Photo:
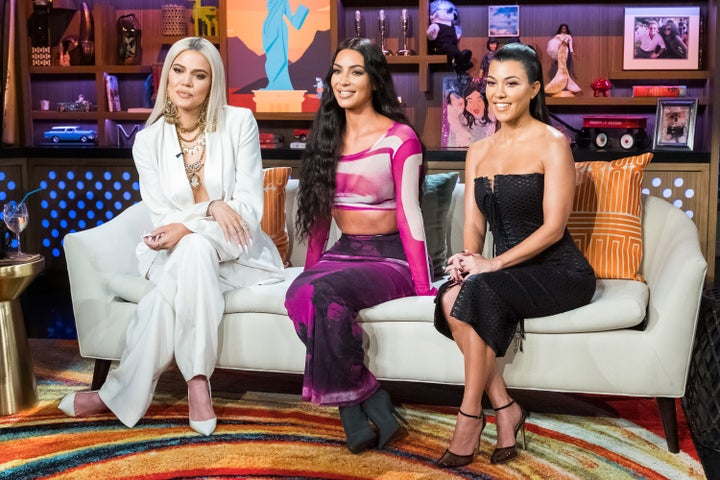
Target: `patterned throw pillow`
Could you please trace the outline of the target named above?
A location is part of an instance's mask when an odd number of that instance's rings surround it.
[[[289,238],[286,223],[285,201],[286,195],[286,187],[292,171],[292,167],[278,167],[264,169],[263,173],[264,187],[264,210],[261,225],[262,230],[272,239],[278,249],[284,264],[287,266],[289,254]]]
[[[428,253],[433,260],[434,278],[436,280],[443,276],[447,257],[447,243],[448,213],[452,198],[453,191],[458,181],[459,173],[455,172],[425,175],[425,185],[422,202],[422,210]]]
[[[589,161],[576,163],[576,186],[573,208],[568,224],[568,229],[575,242],[593,267],[597,278],[643,280],[639,272],[642,253],[642,229],[641,224],[642,210],[641,188],[644,169],[654,155],[648,152],[641,155],[623,158],[612,161]]]

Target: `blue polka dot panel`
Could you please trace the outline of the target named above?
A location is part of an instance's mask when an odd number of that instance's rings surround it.
[[[46,268],[55,269],[66,268],[62,244],[64,236],[69,233],[94,227],[111,220],[128,207],[140,200],[139,183],[134,166],[80,166],[76,169],[66,167],[56,168],[49,166],[35,166],[34,177],[42,179],[39,186],[43,188],[33,202],[37,221],[33,223],[40,231],[34,236],[39,239],[38,250],[46,259]]]

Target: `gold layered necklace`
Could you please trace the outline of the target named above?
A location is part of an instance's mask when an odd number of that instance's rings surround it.
[[[181,132],[188,133],[194,130],[184,129],[176,124],[176,132],[183,156],[184,168],[190,185],[193,190],[197,189],[201,186],[202,182],[201,178],[198,172],[204,167],[205,159],[205,155],[206,139],[204,129],[200,128],[197,133],[192,138],[188,139],[182,137]],[[193,157],[199,153],[200,158],[194,162],[190,163],[184,163],[191,158],[188,157]],[[198,128],[199,124],[194,127]]]

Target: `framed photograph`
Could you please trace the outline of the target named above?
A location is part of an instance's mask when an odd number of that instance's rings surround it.
[[[488,6],[488,37],[520,37],[519,18],[519,5],[509,5],[507,6]]]
[[[698,103],[698,99],[658,98],[655,128],[653,139],[653,150],[685,150],[692,151],[694,142],[695,126]]]
[[[700,22],[700,7],[657,7],[655,8],[625,8],[623,50],[623,70],[697,70],[699,66]]]

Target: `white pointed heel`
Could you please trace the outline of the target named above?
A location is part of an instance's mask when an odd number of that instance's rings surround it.
[[[189,424],[192,429],[197,432],[205,436],[209,436],[215,431],[217,422],[217,416],[207,420],[199,421],[194,421],[189,418]],[[212,405],[212,393],[210,384],[208,379],[207,383],[209,396]],[[190,397],[190,392],[188,388],[188,404]]]
[[[192,429],[197,432],[205,436],[209,436],[215,431],[216,427],[217,418],[215,417],[208,420],[201,421],[197,421],[189,420],[189,424]]]
[[[72,393],[64,396],[61,400],[58,406],[59,410],[60,410],[68,416],[72,417],[76,417],[75,411],[74,404],[76,393]]]

